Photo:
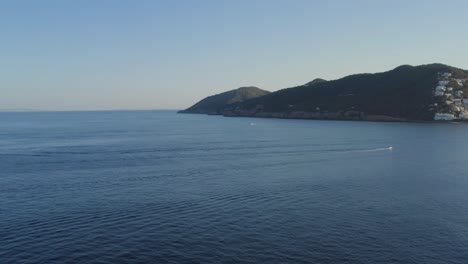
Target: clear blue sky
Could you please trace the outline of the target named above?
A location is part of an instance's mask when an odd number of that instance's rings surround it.
[[[77,1],[67,0],[0,0],[0,109],[15,108],[29,108],[49,110],[138,109],[184,108],[208,95],[243,86],[252,85],[272,91],[305,83],[315,78],[335,79],[352,73],[385,71],[402,64],[421,64],[440,62],[468,70],[468,1],[346,0],[165,0],[81,0]]]

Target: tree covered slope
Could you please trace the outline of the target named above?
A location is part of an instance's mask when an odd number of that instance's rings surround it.
[[[358,74],[331,81],[318,80],[304,85],[282,90],[242,102],[225,106],[221,111],[226,116],[248,116],[294,118],[372,120],[433,120],[436,111],[447,111],[447,105],[444,106],[445,98],[434,96],[434,92],[441,78],[441,74],[450,73],[452,80],[461,79],[468,79],[467,71],[441,64],[429,64],[431,65],[412,66],[406,65],[398,67],[390,71],[373,74]],[[461,90],[468,88],[461,84],[454,88]]]
[[[180,113],[188,113],[211,114],[220,114],[220,110],[232,104],[239,103],[243,102],[247,100],[263,96],[270,93],[267,91],[263,90],[256,87],[242,87],[237,89],[229,91],[219,94],[207,97],[194,105],[185,110],[180,111]]]

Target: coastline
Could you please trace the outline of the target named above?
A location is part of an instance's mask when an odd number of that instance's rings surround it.
[[[278,113],[274,115],[240,115],[212,113],[204,113],[186,112],[178,111],[177,114],[191,114],[208,115],[213,116],[213,115],[226,117],[231,118],[256,118],[279,119],[291,119],[302,120],[325,121],[343,121],[366,122],[372,122],[395,123],[433,123],[444,124],[457,123],[455,124],[464,123],[468,123],[468,120],[452,120],[448,121],[440,120],[425,120],[407,119],[381,115],[368,115],[363,118],[358,118],[334,117],[336,118],[328,117],[310,117],[290,116],[286,114]]]

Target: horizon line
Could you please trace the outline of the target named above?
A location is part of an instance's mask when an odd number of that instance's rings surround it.
[[[10,109],[12,110],[6,109],[0,109],[0,113],[31,113],[52,112],[97,112],[128,111],[178,111],[182,109],[172,109],[162,108],[160,109],[91,109],[87,110],[83,109],[71,110],[59,110],[55,109],[51,110],[37,109],[30,109],[20,110]]]

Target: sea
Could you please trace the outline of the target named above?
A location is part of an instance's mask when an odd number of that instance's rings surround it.
[[[361,264],[398,263],[468,263],[468,124],[452,123],[398,123],[240,118],[187,114],[178,114],[174,111],[102,111],[98,112],[54,112],[0,113],[0,264],[25,263],[270,263],[357,263]]]

